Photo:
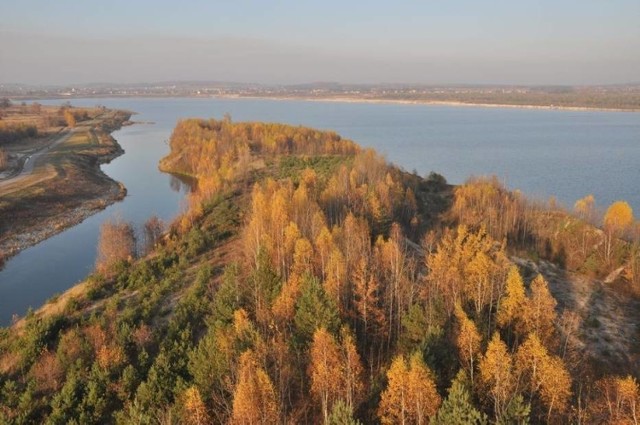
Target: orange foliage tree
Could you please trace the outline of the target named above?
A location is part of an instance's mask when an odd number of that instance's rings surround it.
[[[387,374],[388,385],[382,394],[378,412],[382,424],[426,424],[430,418],[434,416],[441,403],[441,398],[437,392],[432,372],[426,366],[418,353],[415,353],[408,364],[403,355],[395,357]]]
[[[233,410],[231,423],[236,424],[273,424],[279,422],[279,407],[274,388],[272,383],[266,372],[258,363],[256,356],[253,351],[247,350],[241,355],[238,382],[236,386],[233,398]]]

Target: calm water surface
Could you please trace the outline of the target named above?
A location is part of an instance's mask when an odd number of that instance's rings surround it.
[[[497,174],[510,188],[520,189],[531,197],[546,198],[553,195],[568,206],[587,193],[593,193],[599,205],[604,206],[617,199],[628,200],[640,216],[640,192],[636,189],[640,180],[640,113],[511,109],[388,104],[368,104],[240,99],[173,99],[73,99],[73,105],[93,106],[97,104],[136,111],[133,120],[153,122],[125,128],[113,134],[127,153],[102,168],[113,178],[124,183],[128,190],[126,199],[93,216],[82,223],[14,257],[0,273],[0,324],[8,324],[13,313],[23,315],[29,306],[37,307],[54,294],[63,291],[84,278],[94,267],[99,226],[104,220],[117,216],[141,225],[152,213],[168,221],[178,213],[186,190],[172,177],[157,171],[158,160],[168,152],[167,140],[178,119],[186,117],[219,117],[228,112],[236,120],[274,121],[334,130],[364,146],[375,148],[393,162],[408,170],[414,170],[423,175],[431,171],[441,172],[451,183],[461,183],[471,175]],[[56,105],[62,101],[40,102]]]

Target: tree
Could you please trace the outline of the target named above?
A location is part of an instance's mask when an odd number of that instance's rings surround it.
[[[541,382],[540,395],[543,402],[547,408],[547,423],[555,412],[564,412],[571,397],[571,378],[561,359],[555,356],[549,358],[541,364]]]
[[[359,353],[357,351],[353,336],[347,327],[343,327],[341,331],[341,337],[342,341],[341,346],[342,363],[341,372],[343,383],[343,397],[348,407],[352,409],[356,408],[362,397],[363,387],[362,376],[363,370]]]
[[[381,397],[378,414],[383,424],[427,424],[429,418],[434,416],[440,406],[441,400],[436,388],[432,373],[424,363],[420,354],[416,353],[411,358],[408,365],[403,355],[395,357],[387,374],[388,384]]]
[[[468,318],[461,306],[457,303],[454,314],[457,320],[456,345],[458,349],[460,359],[463,366],[468,372],[470,376],[472,387],[474,383],[474,377],[475,361],[480,351],[482,339],[473,321]]]
[[[511,326],[518,336],[522,336],[525,331],[525,325],[523,319],[523,310],[526,304],[527,300],[524,283],[516,265],[513,265],[509,270],[506,283],[505,292],[505,296],[501,299],[497,314],[497,323],[502,328],[506,328]]]
[[[602,421],[607,423],[638,424],[640,419],[638,409],[640,405],[640,389],[638,383],[634,377],[629,375],[625,377],[617,376],[608,376],[600,380],[596,383],[596,387],[599,397],[594,406]]]
[[[526,303],[524,310],[524,320],[528,331],[537,334],[541,341],[545,346],[549,346],[557,342],[554,338],[555,326],[557,315],[555,310],[557,303],[549,291],[548,284],[544,278],[540,273],[531,283],[531,294]]]
[[[515,356],[516,367],[518,374],[527,388],[530,394],[537,393],[541,384],[540,370],[543,362],[547,360],[548,356],[546,348],[544,347],[535,333],[531,333],[523,343],[519,346]]]
[[[468,379],[464,370],[460,370],[453,381],[448,391],[448,395],[442,404],[436,415],[430,425],[448,425],[452,424],[461,425],[485,425],[488,417],[474,407],[468,387]]]
[[[605,243],[605,259],[608,265],[610,266],[613,252],[613,243],[616,238],[623,236],[633,222],[634,218],[632,209],[628,203],[624,201],[616,201],[607,210],[604,217]]]
[[[594,195],[590,194],[576,201],[574,205],[574,210],[579,217],[591,224],[595,219],[595,200]]]
[[[258,362],[253,351],[247,350],[240,356],[240,366],[238,382],[235,389],[233,401],[233,411],[231,423],[236,424],[262,424],[266,425],[271,424],[278,423],[279,419],[279,411],[278,404],[274,388],[269,377],[263,368],[258,365]]]
[[[162,235],[164,231],[164,223],[158,217],[154,215],[147,220],[144,225],[144,249],[145,253],[151,252]]]
[[[305,342],[310,340],[317,329],[321,327],[329,331],[334,332],[338,331],[340,322],[337,309],[333,301],[329,298],[320,284],[317,278],[307,275],[304,276],[300,296],[296,304],[296,309],[294,320],[299,337]]]
[[[379,294],[379,286],[375,275],[370,268],[371,266],[363,256],[358,262],[352,274],[352,279],[354,286],[354,301],[356,313],[359,320],[364,338],[364,345],[368,346],[368,338],[370,334],[376,334],[383,330],[385,318],[384,313],[380,307]]]
[[[341,387],[340,380],[344,377],[340,377],[341,367],[340,351],[334,337],[323,328],[318,328],[314,334],[310,350],[310,356],[309,369],[308,373],[311,380],[311,393],[313,397],[320,401],[324,424],[328,423],[329,413],[334,403],[339,397]]]
[[[33,366],[31,372],[31,374],[36,381],[38,391],[57,391],[64,381],[64,371],[60,362],[54,353],[45,350],[40,356]]]
[[[482,310],[487,307],[490,312],[498,301],[503,289],[507,262],[504,246],[496,243],[483,228],[476,232],[470,232],[466,226],[458,226],[457,232],[446,232],[438,245],[436,252],[427,254],[426,264],[429,271],[428,280],[443,299],[446,310],[449,314],[453,313],[456,303],[464,304],[468,301],[473,302],[478,319]]]
[[[72,128],[76,126],[76,120],[75,116],[72,111],[68,110],[70,109],[65,109],[64,113],[63,114],[67,126]]]
[[[183,404],[185,412],[185,422],[189,425],[204,425],[210,423],[210,419],[199,391],[196,386],[191,386],[183,393]]]
[[[119,262],[131,260],[135,257],[136,249],[136,242],[135,233],[132,224],[118,219],[116,220],[110,220],[103,223],[100,230],[100,235],[98,243],[98,252],[96,266],[98,270],[103,272],[109,269]]]
[[[404,357],[400,355],[395,357],[387,373],[387,386],[382,394],[378,410],[378,416],[380,417],[382,424],[405,424],[409,422],[408,414],[409,402],[409,391],[407,379],[408,375],[408,366]]]
[[[518,349],[516,356],[517,369],[521,378],[528,388],[531,395],[538,394],[541,400],[547,409],[547,422],[554,411],[560,413],[566,409],[571,393],[571,379],[561,359],[557,357],[549,355],[536,333],[532,333]]]
[[[513,360],[507,349],[506,345],[501,339],[497,331],[495,332],[479,365],[480,378],[488,393],[493,402],[495,415],[497,420],[504,416],[510,401],[514,396],[513,391],[515,388],[515,378],[513,374]]]
[[[607,210],[604,217],[604,225],[606,229],[610,229],[614,231],[619,232],[627,229],[634,219],[632,209],[628,203],[624,201],[616,201]]]
[[[427,424],[430,418],[435,415],[441,403],[441,398],[437,391],[433,374],[423,361],[420,352],[416,352],[410,359],[410,366],[408,379],[409,399],[409,416],[417,425]]]
[[[328,425],[363,425],[359,420],[353,418],[353,409],[349,407],[344,401],[338,400],[334,405],[331,413],[328,419]]]

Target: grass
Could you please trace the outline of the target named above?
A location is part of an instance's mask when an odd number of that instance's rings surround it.
[[[337,171],[342,164],[348,165],[354,158],[350,156],[334,155],[326,155],[322,156],[314,156],[310,157],[304,156],[283,156],[278,159],[278,166],[275,172],[275,179],[287,178],[291,178],[294,183],[297,183],[303,170],[307,168],[311,168],[320,176],[327,178]]]

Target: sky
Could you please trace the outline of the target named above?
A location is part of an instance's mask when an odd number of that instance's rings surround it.
[[[355,83],[483,84],[606,84],[640,82],[640,0],[396,0],[392,1],[302,0],[108,0],[0,0],[0,83],[65,84],[100,82],[127,83],[182,80],[245,82],[284,84],[324,81]]]

